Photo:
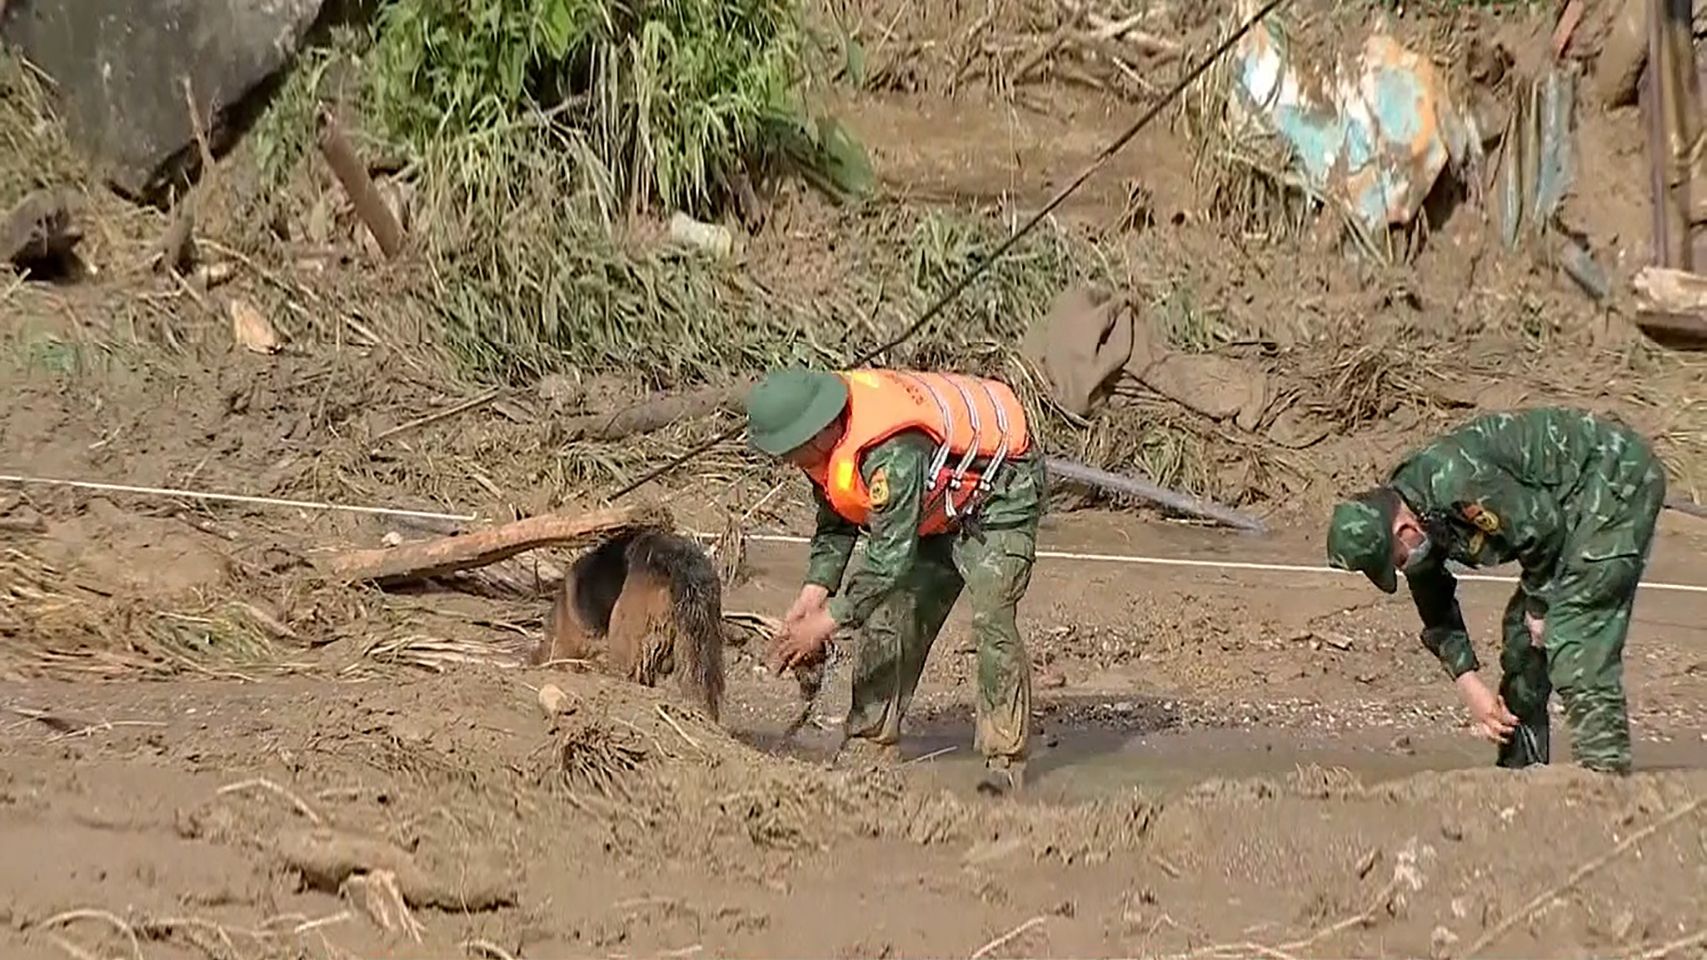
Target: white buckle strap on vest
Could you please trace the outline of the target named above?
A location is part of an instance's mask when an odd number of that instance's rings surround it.
[[[966,473],[977,454],[982,432],[982,426],[973,397],[960,382],[960,378],[951,374],[947,377],[967,406],[973,438],[946,484],[948,489],[952,493],[960,490]],[[957,518],[958,514],[952,496],[944,496],[944,512],[951,518]]]
[[[1010,425],[1007,420],[1004,407],[996,398],[988,382],[979,381],[980,386],[990,401],[994,410],[1000,437],[996,450],[980,477],[976,490],[979,495],[987,494],[993,485],[993,479],[998,471],[1005,462],[1011,436]]]
[[[930,480],[926,492],[927,496],[935,492],[938,485],[938,479],[946,465],[949,454],[954,422],[952,411],[942,397],[927,383],[903,371],[895,371],[896,375],[913,382],[930,396],[944,419],[945,427],[944,438],[934,453],[928,473]]]

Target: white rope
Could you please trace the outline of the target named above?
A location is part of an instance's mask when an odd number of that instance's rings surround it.
[[[239,502],[271,506],[295,507],[305,509],[328,510],[458,521],[474,521],[478,515],[464,515],[379,507],[356,506],[317,501],[306,501],[166,488],[147,487],[53,478],[44,478],[14,475],[0,475],[0,482],[22,485],[65,486],[155,496],[181,497],[194,499]]]
[[[316,501],[304,501],[176,489],[135,486],[15,475],[0,475],[0,482],[17,484],[57,485],[146,495],[179,497],[325,510],[331,510],[468,522],[476,520],[479,516],[377,507],[356,506]],[[1193,559],[1131,555],[1039,550],[1035,556],[1045,559],[1285,573],[1346,576],[1358,574],[1326,566]],[[1642,582],[1638,589],[1707,594],[1707,586],[1659,582]],[[811,542],[809,537],[777,534],[748,534],[745,539],[757,542],[804,544]],[[1454,573],[1462,581],[1514,584],[1518,578]],[[717,536],[695,531],[686,531],[699,540],[716,540]]]
[[[1271,572],[1363,576],[1358,573],[1325,566],[1233,561],[1216,561],[1134,555],[1038,550],[1035,555],[1040,559],[1053,559],[1092,562],[1103,562],[1144,565],[1207,568]],[[1657,582],[1642,582],[1638,588],[1707,594],[1707,586]],[[748,534],[745,538],[753,541],[798,544],[810,543],[809,537],[773,534]],[[1463,574],[1454,572],[1455,578],[1463,581],[1514,584],[1519,581],[1515,577]],[[696,537],[709,538],[707,534],[693,533]]]

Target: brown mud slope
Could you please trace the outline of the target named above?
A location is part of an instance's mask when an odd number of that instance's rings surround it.
[[[1303,237],[1233,221],[1182,124],[1147,131],[1064,211],[1116,253],[1157,334],[1260,376],[1271,404],[1249,423],[1131,383],[1067,453],[1100,463],[1125,456],[1267,515],[1279,529],[1263,539],[1105,512],[1058,510],[1045,525],[1043,558],[1021,615],[1037,686],[1032,791],[1017,804],[975,800],[970,718],[972,655],[964,610],[949,620],[912,710],[900,766],[826,768],[849,678],[840,665],[799,743],[778,743],[795,703],[793,684],[763,676],[752,641],[731,636],[725,727],[705,723],[668,687],[649,692],[588,672],[520,667],[539,630],[557,554],[410,592],[336,587],[316,574],[328,552],[426,535],[446,521],[45,486],[0,488],[0,950],[10,958],[742,956],[1706,956],[1707,592],[1707,533],[1702,521],[1667,513],[1626,655],[1639,773],[1613,781],[1570,770],[1563,720],[1555,720],[1556,769],[1519,773],[1490,770],[1491,748],[1470,739],[1448,683],[1415,638],[1414,612],[1354,577],[1129,559],[1318,565],[1323,508],[1433,430],[1483,409],[1564,400],[1624,414],[1653,436],[1682,495],[1700,489],[1707,464],[1707,369],[1636,338],[1620,305],[1599,312],[1549,266],[1496,251],[1473,209],[1437,224],[1410,265],[1363,268]],[[0,282],[0,472],[509,518],[585,502],[721,424],[710,417],[628,444],[569,442],[562,422],[640,393],[644,378],[620,368],[493,395],[448,366],[423,317],[421,266],[297,259],[210,212],[199,230],[236,275],[213,290],[148,274],[145,249],[165,223],[133,211],[96,221],[86,253],[103,271],[76,285]],[[1105,64],[1058,56],[1018,83],[1013,68],[1059,27],[1051,8],[893,3],[858,11],[872,80],[845,105],[893,195],[876,214],[832,211],[808,196],[784,195],[742,267],[758,288],[804,299],[833,292],[923,204],[1027,212],[1096,151],[1154,91]],[[1584,182],[1614,184],[1569,199],[1566,214],[1622,277],[1645,259],[1640,140],[1631,114],[1583,111]],[[752,464],[731,444],[654,489],[686,525],[806,532],[801,481]],[[724,609],[776,614],[798,589],[800,546],[748,540]],[[1402,35],[1459,64],[1454,37],[1497,37],[1523,48],[1550,23],[1404,18]],[[1509,585],[1467,581],[1461,595],[1485,665]],[[266,355],[234,342],[227,300],[254,302],[290,342]],[[1151,31],[1198,49],[1215,32],[1219,3]],[[570,711],[548,719],[536,704],[546,682],[568,691]],[[1356,33],[1362,16],[1343,3],[1313,29]]]

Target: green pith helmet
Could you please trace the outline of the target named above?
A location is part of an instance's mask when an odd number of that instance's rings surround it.
[[[1326,542],[1326,553],[1330,565],[1342,569],[1362,572],[1380,589],[1389,594],[1397,591],[1397,573],[1393,559],[1393,524],[1399,498],[1393,490],[1378,488],[1358,495],[1337,505],[1333,511]]]
[[[846,384],[835,374],[796,367],[771,371],[748,394],[746,402],[750,440],[757,449],[773,456],[782,456],[801,446],[836,420],[847,405],[849,394]]]

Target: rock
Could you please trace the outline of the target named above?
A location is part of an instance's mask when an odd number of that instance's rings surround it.
[[[1433,957],[1442,958],[1450,956],[1452,946],[1458,942],[1459,938],[1449,929],[1443,926],[1436,926],[1432,932],[1430,938]]]
[[[23,197],[0,221],[0,263],[9,262],[23,269],[34,262],[58,259],[69,253],[81,239],[82,233],[74,222],[75,196],[70,191],[38,190]]]
[[[195,135],[182,82],[187,73],[196,107],[216,152],[230,139],[235,111],[294,57],[301,39],[317,18],[324,0],[81,0],[71,3],[42,0],[9,0],[0,24],[0,40],[14,47],[56,82],[69,135],[97,164],[115,189],[134,198],[158,202],[188,159],[196,157]]]
[[[231,322],[233,339],[239,345],[252,352],[263,354],[273,354],[282,349],[282,340],[274,325],[252,304],[242,298],[233,298],[226,304]]]
[[[541,686],[538,692],[538,702],[542,711],[547,718],[554,718],[566,712],[570,705],[570,700],[565,691],[553,684],[548,683]]]

